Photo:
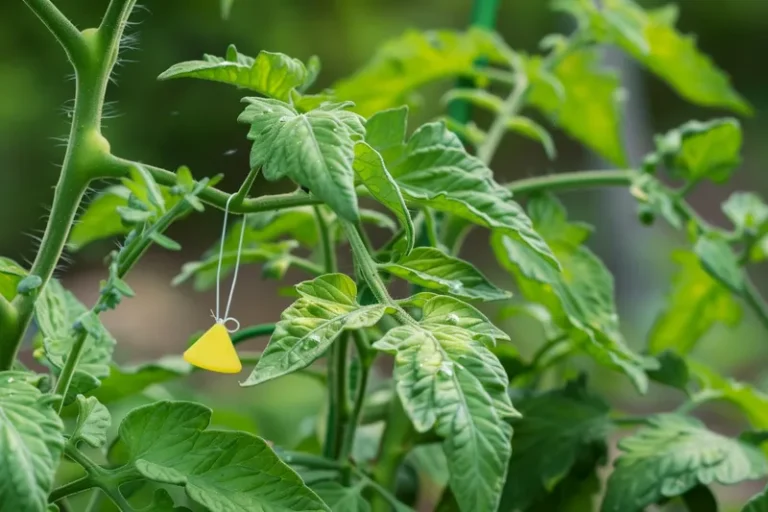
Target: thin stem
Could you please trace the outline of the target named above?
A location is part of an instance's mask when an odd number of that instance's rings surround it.
[[[336,272],[337,264],[334,243],[330,228],[320,206],[314,206],[313,208],[316,220],[319,237],[321,241],[321,246],[323,265],[326,273],[331,273]]]
[[[381,495],[392,508],[389,510],[407,509],[390,491],[382,486],[373,479],[372,479],[357,467],[353,466],[352,471],[357,477],[364,481],[365,484]]]
[[[261,169],[257,167],[250,170],[249,173],[238,191],[235,195],[230,204],[230,210],[232,209],[233,205],[236,206],[240,205],[245,200],[251,189]]]
[[[547,355],[557,348],[560,344],[569,339],[568,334],[563,334],[548,341],[536,352],[529,366],[535,370],[541,366]]]
[[[18,315],[15,307],[2,295],[0,295],[0,340],[13,337],[18,328]],[[2,350],[2,346],[0,346],[0,353]]]
[[[302,206],[322,204],[322,201],[300,190],[294,192],[246,199],[239,205],[231,205],[230,213],[254,213]],[[223,210],[229,198],[230,194],[209,186],[198,196],[203,202]],[[159,185],[174,186],[178,182],[175,174],[159,167],[142,164],[152,175]],[[136,163],[132,161],[112,156],[109,166],[113,174],[122,176],[127,174]]]
[[[82,354],[88,334],[86,330],[81,326],[79,326],[74,342],[66,358],[65,363],[55,387],[54,394],[61,397],[57,413],[61,414],[64,404],[66,396],[78,363]]]
[[[98,29],[99,38],[103,45],[103,53],[105,60],[105,70],[108,76],[110,74],[117,60],[120,42],[130,16],[136,3],[136,0],[111,0],[106,10]]]
[[[81,466],[93,477],[99,477],[108,474],[109,471],[102,468],[81,452],[72,444],[68,443],[65,447],[65,453],[68,457]]]
[[[510,119],[516,115],[519,110],[523,107],[525,98],[529,88],[529,83],[525,74],[521,73],[516,77],[516,81],[511,93],[505,101],[501,110],[498,114],[491,126],[485,139],[478,149],[478,156],[486,165],[490,163],[503,137],[507,130],[507,125]]]
[[[638,173],[634,170],[613,170],[609,171],[595,170],[555,174],[524,179],[513,181],[505,186],[514,194],[525,195],[543,191],[554,192],[577,189],[582,190],[592,188],[612,186],[629,187]]]
[[[51,0],[24,0],[30,9],[38,16],[64,49],[67,54],[69,59],[75,67],[81,66],[88,52],[85,42],[81,33],[61,11],[55,6]]]
[[[66,497],[86,491],[97,487],[97,483],[91,475],[88,475],[81,478],[59,487],[53,490],[49,496],[49,502],[54,503]]]
[[[301,466],[314,469],[339,470],[344,469],[344,465],[338,461],[310,454],[297,452],[292,452],[279,450],[277,453],[284,462],[291,465]]]
[[[745,271],[745,281],[744,285],[743,296],[746,301],[755,312],[762,323],[768,330],[768,304],[762,296],[752,280],[747,276]]]
[[[243,328],[232,334],[231,338],[234,345],[238,344],[251,339],[266,336],[271,336],[276,328],[276,324],[272,323],[267,324],[262,324]]]

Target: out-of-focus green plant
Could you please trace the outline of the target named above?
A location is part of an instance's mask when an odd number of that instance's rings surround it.
[[[251,173],[234,195],[215,188],[216,178],[195,179],[185,166],[175,173],[115,155],[100,129],[104,97],[134,0],[111,0],[99,27],[80,31],[48,0],[25,0],[65,49],[78,79],[73,122],[46,232],[31,269],[0,258],[0,503],[4,509],[25,512],[65,509],[71,496],[94,488],[122,511],[138,510],[136,491],[156,488],[149,510],[183,510],[186,505],[216,511],[409,510],[419,496],[412,462],[437,458],[431,469],[447,480],[438,511],[591,510],[602,495],[601,510],[629,512],[679,499],[695,511],[717,509],[709,484],[730,484],[768,476],[768,461],[760,448],[768,422],[768,397],[746,384],[728,380],[688,357],[691,348],[715,323],[736,324],[746,304],[768,328],[768,308],[744,268],[768,259],[768,206],[753,193],[735,193],[722,206],[734,229],[712,227],[689,206],[685,196],[702,182],[725,182],[740,163],[741,129],[736,118],[688,123],[656,138],[656,148],[638,169],[569,172],[498,184],[489,165],[507,131],[539,141],[552,159],[557,154],[549,131],[523,112],[533,109],[610,161],[624,166],[618,77],[598,63],[602,46],[619,46],[692,103],[748,114],[752,109],[731,87],[724,73],[673,27],[678,13],[670,8],[646,12],[629,0],[567,0],[556,3],[579,21],[573,34],[546,36],[540,56],[516,52],[487,30],[412,32],[385,44],[367,66],[327,91],[309,92],[321,64],[263,51],[253,59],[230,46],[225,55],[172,65],[160,79],[193,78],[221,82],[249,92],[239,121],[249,126]],[[185,266],[176,282],[193,279],[199,289],[213,284],[217,267],[230,272],[236,263],[240,230],[245,234],[241,264],[263,263],[265,276],[281,280],[291,266],[311,277],[295,286],[296,299],[277,323],[247,327],[232,336],[235,344],[259,336],[272,336],[243,387],[251,387],[299,371],[327,385],[328,407],[294,451],[273,445],[247,431],[209,429],[215,411],[195,402],[159,400],[126,413],[115,436],[110,429],[112,405],[157,383],[186,378],[192,368],[173,357],[126,369],[111,361],[116,342],[98,316],[134,294],[124,278],[152,243],[176,251],[182,247],[163,233],[172,222],[207,205],[243,215],[225,236],[221,259],[215,249]],[[680,269],[642,355],[629,350],[620,333],[611,274],[585,244],[592,228],[572,220],[553,194],[598,186],[625,186],[637,200],[639,221],[651,225],[658,216],[687,233],[692,247],[674,254]],[[507,311],[535,311],[549,339],[529,361],[519,356],[512,339],[471,304],[507,300],[512,296],[459,256],[467,232],[477,226],[490,230],[492,250],[515,279],[524,303]],[[677,412],[629,418],[589,390],[585,377],[567,381],[552,370],[579,353],[626,375],[641,394],[651,379],[683,391],[689,398]],[[83,306],[51,276],[63,250],[117,235],[126,239],[109,257],[109,271],[94,306]],[[487,129],[454,117],[408,129],[408,107],[420,87],[436,80],[460,78],[473,87],[450,90],[445,103],[465,102],[494,114]],[[739,405],[755,430],[733,439],[713,432],[689,414],[698,404],[725,399]],[[51,370],[46,375],[30,371],[17,361],[17,351],[33,318],[40,330],[35,356]],[[621,453],[605,483],[597,476],[608,455],[607,436],[626,425],[642,427],[618,443]],[[250,197],[257,173],[272,181],[288,178],[299,187],[291,194]],[[383,353],[395,357],[391,381],[376,391],[368,384],[372,366]],[[65,458],[80,466],[85,475],[54,489],[54,477]],[[88,204],[75,222],[85,190],[97,179],[113,182]],[[374,248],[364,228],[370,223],[392,230],[391,240]],[[351,277],[337,271],[338,248],[350,249],[356,270]],[[412,283],[414,294],[393,298],[387,284],[398,279]],[[394,217],[358,207],[358,197],[372,198]],[[763,510],[768,501],[761,493],[744,510]],[[672,189],[656,176],[662,168],[680,184]],[[325,373],[310,366],[326,356]],[[186,495],[168,493],[169,486],[184,487]],[[526,212],[512,196],[528,197]],[[85,444],[101,452],[97,463]]]

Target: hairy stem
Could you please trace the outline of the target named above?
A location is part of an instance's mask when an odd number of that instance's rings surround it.
[[[63,165],[56,188],[51,212],[40,248],[30,270],[30,275],[41,277],[42,286],[30,294],[16,296],[12,303],[18,314],[15,332],[0,346],[0,371],[12,365],[33,315],[34,304],[40,292],[50,279],[63,251],[80,202],[91,180],[108,176],[109,144],[101,133],[101,121],[104,99],[110,74],[114,65],[121,37],[135,0],[112,0],[100,28],[79,32],[63,14],[48,0],[27,0],[27,4],[44,22],[66,49],[75,70],[76,86],[74,114]]]
[[[88,52],[81,33],[61,11],[55,6],[51,0],[24,0],[28,7],[38,16],[64,49],[70,61],[76,66],[81,65],[86,58]]]

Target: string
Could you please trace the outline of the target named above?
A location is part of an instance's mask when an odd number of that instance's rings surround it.
[[[226,234],[227,222],[230,203],[235,195],[230,195],[225,206],[218,263],[216,275],[216,312],[212,315],[216,323],[226,326],[226,322],[233,322],[235,325],[234,329],[226,329],[230,333],[235,332],[240,329],[240,324],[238,320],[229,316],[230,309],[237,280],[240,260],[246,224],[245,216],[242,223],[238,247],[236,255],[236,262],[231,286],[225,310],[224,317],[220,316],[220,285],[222,264]]]

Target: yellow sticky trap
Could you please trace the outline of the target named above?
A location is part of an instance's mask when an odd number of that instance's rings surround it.
[[[234,374],[242,371],[242,365],[226,328],[221,323],[216,323],[191,346],[183,354],[184,360],[197,367],[214,372]]]

